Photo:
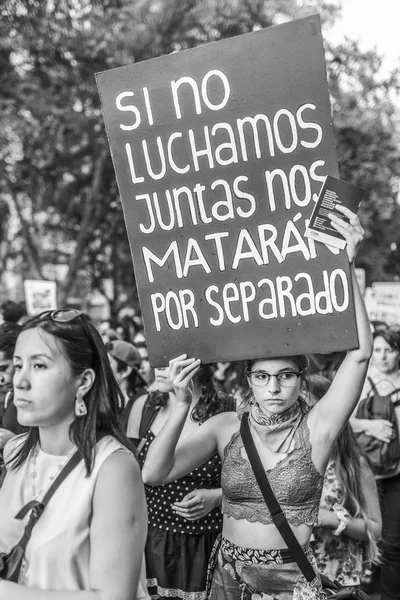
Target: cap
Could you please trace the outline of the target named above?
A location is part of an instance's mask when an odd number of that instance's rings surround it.
[[[106,346],[107,350],[111,356],[123,362],[129,366],[139,368],[141,364],[142,360],[140,353],[134,345],[128,342],[120,340],[109,342]]]

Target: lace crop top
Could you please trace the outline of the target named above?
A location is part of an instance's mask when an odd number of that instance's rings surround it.
[[[311,448],[306,414],[298,426],[294,439],[295,448],[271,469],[266,472],[272,489],[277,498],[288,521],[295,526],[303,524],[313,525],[317,520],[323,484],[323,478],[315,467],[311,459]],[[259,522],[263,524],[269,524],[273,522],[269,511],[256,480],[249,461],[243,457],[245,453],[240,432],[235,432],[224,451],[224,455],[221,478],[221,483],[223,495],[222,506],[223,514],[238,519],[245,519],[251,522]]]

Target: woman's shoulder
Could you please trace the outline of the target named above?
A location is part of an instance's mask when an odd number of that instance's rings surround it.
[[[124,455],[131,455],[134,461],[136,460],[134,456],[132,451],[126,446],[111,435],[106,435],[97,442],[96,446],[95,455],[95,459],[93,471],[98,473],[104,463],[108,460],[110,456],[117,455],[117,456]],[[115,460],[124,460],[118,458]]]
[[[239,422],[239,418],[238,413],[234,410],[229,410],[226,412],[221,412],[214,415],[204,422],[203,427],[207,424],[211,428],[229,429],[233,426],[238,426]]]

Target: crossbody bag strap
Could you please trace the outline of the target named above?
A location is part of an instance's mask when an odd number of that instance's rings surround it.
[[[30,502],[21,509],[15,517],[17,519],[23,519],[30,510],[36,509],[36,512],[40,512],[38,519],[51,498],[61,484],[72,471],[79,463],[82,459],[82,455],[77,451],[75,452],[53,482],[46,493],[41,502],[34,500]]]
[[[306,579],[310,582],[315,579],[316,574],[312,566],[294,534],[270,485],[266,474],[253,440],[250,430],[248,418],[248,414],[244,412],[241,422],[240,431],[244,447],[258,484],[271,514],[272,519]]]

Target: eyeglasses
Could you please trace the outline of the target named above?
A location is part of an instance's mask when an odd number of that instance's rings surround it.
[[[41,313],[36,316],[41,320],[47,318],[51,318],[53,321],[61,323],[68,323],[73,321],[83,315],[83,311],[75,309],[59,309],[55,310],[48,310]]]
[[[298,377],[300,377],[303,371],[295,372],[297,371],[284,371],[277,374],[270,374],[264,371],[246,371],[246,375],[248,378],[251,384],[257,387],[263,387],[267,386],[270,381],[271,377],[275,377],[279,386],[283,387],[292,387],[296,384]]]

